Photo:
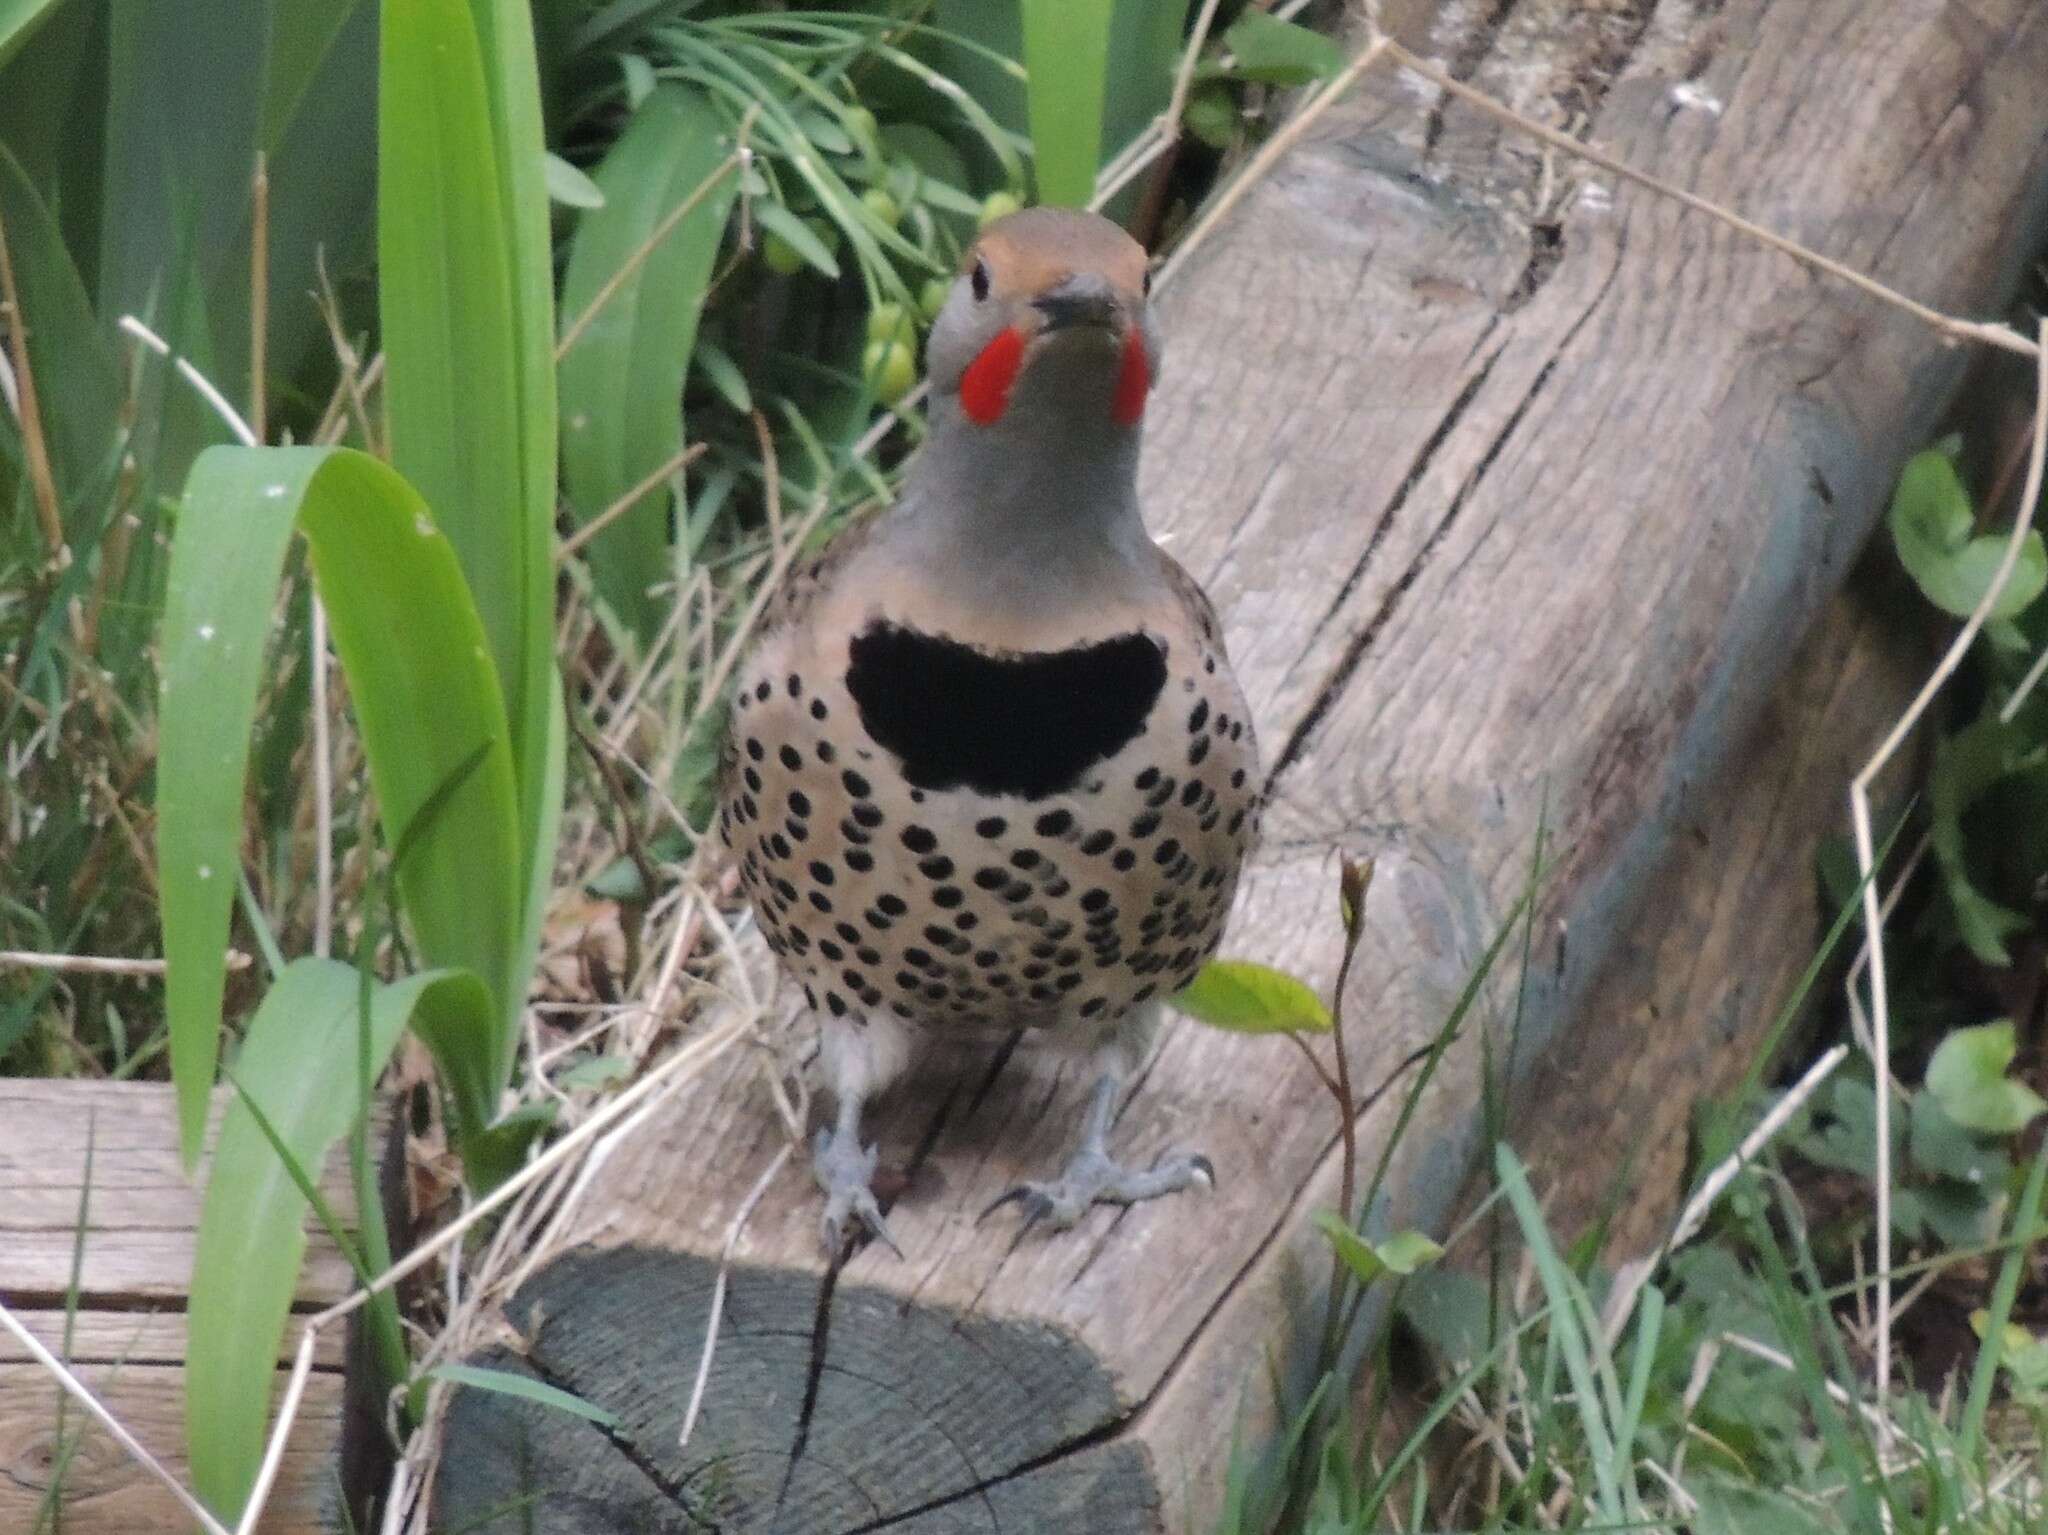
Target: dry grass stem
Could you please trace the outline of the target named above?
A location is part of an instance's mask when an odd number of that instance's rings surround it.
[[[21,425],[24,453],[36,511],[48,550],[52,569],[63,570],[71,559],[63,531],[59,499],[42,424],[34,373],[27,345],[27,319],[18,292],[4,221],[0,221],[0,302],[4,302],[11,351],[14,408]]]
[[[745,143],[753,114],[751,109],[740,127],[738,143],[733,152],[715,168],[657,224],[642,243],[632,251],[581,312],[564,331],[554,350],[558,362],[578,341],[595,318],[676,227],[725,177],[737,174],[751,162],[751,152]]]
[[[167,963],[161,959],[127,958],[0,949],[0,969],[20,969],[64,973],[151,978],[164,976]],[[225,961],[226,970],[236,973],[249,967],[252,957],[239,951],[229,949]]]
[[[699,1415],[713,1359],[730,1267],[746,1224],[753,1211],[795,1148],[793,1143],[786,1143],[771,1161],[743,1200],[728,1228],[715,1278],[699,1365],[678,1437],[678,1449],[686,1448]]]
[[[1918,693],[1850,785],[1850,802],[1859,873],[1863,883],[1864,923],[1869,936],[1871,1007],[1869,1043],[1875,1076],[1876,1263],[1874,1392],[1879,1403],[1888,1399],[1892,1361],[1891,1180],[1889,1038],[1889,1000],[1869,792],[1873,782],[1899,750],[1962,660],[2012,576],[2039,502],[2048,447],[2048,318],[2043,318],[2033,353],[2036,363],[2035,407],[2027,476],[2012,530],[1987,589]]]
[[[555,555],[558,564],[583,549],[601,532],[671,477],[701,457],[708,447],[705,442],[686,445],[618,498],[602,512],[559,543]]]

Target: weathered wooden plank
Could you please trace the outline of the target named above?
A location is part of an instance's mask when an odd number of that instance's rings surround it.
[[[171,1494],[74,1404],[66,1414],[60,1440],[56,1385],[37,1365],[0,1362],[0,1530],[25,1532],[36,1527],[39,1508],[61,1461],[63,1475],[58,1528],[66,1535],[140,1535],[189,1529],[189,1521]],[[343,1387],[340,1375],[322,1371],[310,1379],[260,1532],[264,1535],[323,1535],[332,1527],[322,1511],[336,1506],[334,1448],[341,1430]],[[79,1372],[97,1395],[173,1474],[184,1480],[183,1369],[163,1364],[88,1365]],[[74,1445],[65,1461],[62,1446]]]
[[[78,1298],[68,1355],[80,1375],[132,1433],[175,1475],[185,1476],[183,1387],[187,1334],[185,1312],[204,1185],[187,1179],[179,1163],[174,1096],[166,1085],[0,1079],[0,1299],[51,1351],[64,1353],[65,1302],[78,1249]],[[66,1416],[66,1434],[80,1436],[63,1475],[59,1526],[68,1535],[121,1535],[186,1528],[177,1502],[74,1404]],[[313,1535],[331,1528],[343,1415],[343,1330],[337,1326],[316,1345],[316,1364],[262,1528],[266,1535]],[[0,1334],[0,1532],[31,1529],[59,1458],[57,1384],[11,1335]],[[329,1305],[353,1288],[352,1274],[329,1238],[310,1221],[308,1257],[295,1298],[302,1311]],[[355,1206],[347,1173],[336,1158],[321,1186],[340,1219],[352,1222]],[[207,1141],[209,1153],[228,1097],[217,1094]],[[298,1328],[292,1325],[279,1346],[282,1366],[298,1344]],[[81,1191],[88,1193],[82,1243],[79,1224]]]
[[[69,1350],[65,1348],[66,1314],[60,1309],[30,1309],[11,1312],[44,1347],[76,1364],[179,1365],[185,1360],[188,1336],[186,1316],[183,1310],[121,1311],[82,1309],[71,1319]],[[343,1368],[343,1328],[326,1328],[315,1343],[315,1369]],[[0,1365],[31,1362],[30,1353],[11,1333],[0,1333]],[[279,1365],[290,1366],[298,1346],[299,1332],[296,1324],[288,1326],[279,1344]]]
[[[1712,785],[1737,771],[1749,725],[1878,514],[1898,458],[1927,432],[1961,362],[1916,324],[1639,191],[1497,142],[1494,130],[1385,74],[1329,115],[1249,197],[1162,300],[1169,343],[1146,455],[1153,523],[1216,596],[1274,773],[1266,846],[1245,884],[1229,948],[1332,983],[1334,853],[1375,853],[1380,864],[1347,1025],[1358,1078],[1372,1085],[1435,1029],[1520,885],[1544,803],[1562,859],[1546,890],[1526,1041],[1532,1049],[1577,1012]],[[1204,1526],[1234,1426],[1270,1428],[1269,1360],[1290,1379],[1327,1261],[1302,1217],[1335,1199],[1334,1126],[1314,1077],[1288,1051],[1174,1025],[1115,1131],[1127,1155],[1199,1146],[1223,1175],[1213,1199],[1091,1215],[1072,1236],[1023,1238],[974,1214],[1017,1178],[1056,1165],[1079,1108],[1075,1083],[1042,1057],[923,1071],[869,1127],[910,1179],[889,1217],[909,1260],[866,1249],[838,1284],[895,1301],[767,1342],[727,1331],[712,1369],[713,1392],[752,1381],[760,1424],[788,1425],[789,1402],[907,1316],[964,1314],[1023,1338],[1052,1334],[1100,1364],[1107,1387],[1061,1443],[1139,1449],[1162,1503],[1120,1505],[1103,1532]],[[2048,66],[2048,15],[2020,0],[1980,4],[1968,19],[1931,0],[1739,0],[1726,6],[1521,4],[1417,9],[1411,40],[1541,116],[1564,117],[1637,165],[1719,199],[1939,305],[1995,310],[2040,234],[2048,133],[2031,85]],[[702,1261],[781,1141],[747,1064],[733,1062],[612,1160],[589,1205],[595,1240],[625,1249],[578,1271],[587,1289],[672,1271],[675,1309],[701,1315]],[[1396,1215],[1437,1222],[1455,1196],[1471,1141],[1478,1053],[1467,1030],[1395,1160]],[[609,1403],[685,1394],[691,1355],[643,1373],[598,1327],[543,1326],[529,1362]],[[1010,1423],[938,1492],[904,1461],[888,1519],[925,1505],[960,1513],[1054,1464],[1035,1425]],[[794,1171],[771,1188],[748,1229],[748,1264],[817,1284],[815,1191]],[[620,1434],[647,1510],[715,1474],[717,1456],[652,1419]],[[778,1452],[792,1479],[873,1474],[821,1386]],[[483,1453],[446,1513],[479,1509],[508,1465]],[[491,1405],[475,1402],[453,1450],[490,1440]],[[964,1345],[943,1365],[955,1379],[993,1366]],[[749,1505],[737,1528],[779,1528],[772,1499]],[[1368,1158],[1388,1131],[1391,1101],[1363,1123]],[[1625,1030],[1600,1042],[1618,1069],[1630,1056]],[[874,1387],[843,1402],[846,1416],[877,1410]],[[851,1514],[807,1529],[873,1528]]]
[[[89,1138],[91,1177],[80,1276],[81,1295],[127,1304],[181,1301],[190,1278],[204,1185],[186,1177],[179,1161],[175,1103],[163,1084],[0,1079],[0,1298],[17,1305],[64,1295],[70,1283]],[[346,1263],[318,1223],[309,1221],[309,1254],[299,1293],[300,1304],[321,1306],[346,1293],[352,1279]],[[344,1220],[353,1220],[354,1198],[345,1169],[337,1158],[321,1182],[325,1196]],[[206,1144],[209,1156],[227,1096],[217,1093]]]
[[[1512,1094],[1509,1118],[1555,1230],[1568,1240],[1605,1216],[1608,1252],[1616,1262],[1655,1251],[1686,1193],[1692,1112],[1699,1101],[1726,1095],[1739,1083],[1824,934],[1817,894],[1817,859],[1824,840],[1848,835],[1846,786],[1917,690],[1931,661],[1926,637],[1852,585],[1831,602],[1740,751],[1739,767],[1690,800],[1671,858],[1645,890],[1571,1027]],[[1915,765],[1909,751],[1879,786],[1878,803],[1901,803]]]

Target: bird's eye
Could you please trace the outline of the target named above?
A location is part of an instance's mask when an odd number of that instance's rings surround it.
[[[985,262],[977,259],[971,273],[970,281],[972,293],[976,301],[986,300],[990,286],[990,276]]]
[[[1141,287],[1141,291],[1144,296],[1149,297],[1152,285],[1152,273],[1148,268],[1143,275]]]

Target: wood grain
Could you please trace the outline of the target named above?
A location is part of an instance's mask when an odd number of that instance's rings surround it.
[[[43,1345],[67,1358],[122,1423],[176,1476],[185,1477],[183,1383],[187,1336],[184,1312],[204,1187],[186,1178],[179,1163],[175,1099],[168,1085],[0,1079],[0,1299]],[[175,1499],[74,1403],[66,1411],[59,1440],[58,1385],[10,1334],[0,1334],[0,1531],[30,1530],[68,1442],[58,1510],[64,1535],[122,1535],[187,1528]],[[343,1332],[336,1327],[317,1345],[316,1364],[261,1530],[267,1535],[313,1535],[330,1530],[343,1414]],[[294,1305],[303,1312],[330,1304],[352,1289],[350,1270],[323,1230],[314,1229]],[[340,1219],[351,1222],[356,1206],[338,1158],[321,1182]],[[79,1260],[77,1304],[67,1351],[65,1311],[76,1249]],[[210,1151],[227,1098],[219,1094],[206,1140]],[[298,1345],[294,1323],[279,1346],[281,1365]],[[81,1191],[88,1193],[80,1245]]]
[[[1147,446],[1145,486],[1154,526],[1215,596],[1272,765],[1272,813],[1225,951],[1284,966],[1327,990],[1336,967],[1335,854],[1380,860],[1346,1025],[1359,1080],[1375,1085],[1437,1028],[1521,885],[1544,807],[1560,859],[1545,889],[1519,1074],[1550,1039],[1586,1076],[1627,1075],[1646,1025],[1710,1043],[1717,1021],[1694,1001],[1589,1038],[1601,1054],[1579,1054],[1568,1031],[1716,786],[1751,769],[1742,744],[1960,374],[1961,360],[1915,323],[1651,196],[1503,140],[1491,125],[1382,73],[1327,116],[1244,201],[1161,300],[1168,345]],[[924,1070],[869,1127],[909,1180],[889,1219],[909,1259],[865,1249],[838,1282],[870,1300],[871,1319],[827,1305],[818,1369],[862,1353],[909,1315],[970,1316],[1098,1361],[1107,1390],[1058,1431],[1075,1460],[1113,1446],[1141,1451],[1160,1504],[1120,1503],[1102,1532],[1205,1527],[1235,1429],[1256,1444],[1300,1385],[1305,1331],[1327,1263],[1304,1217],[1336,1198],[1335,1127],[1319,1086],[1292,1051],[1174,1024],[1115,1130],[1119,1150],[1141,1161],[1175,1146],[1205,1150],[1222,1173],[1214,1198],[1096,1214],[1058,1240],[974,1218],[995,1193],[1057,1164],[1080,1107],[1077,1073],[1036,1055]],[[1525,108],[1940,306],[1995,313],[2042,230],[2048,14],[2020,0],[1957,9],[1928,0],[1735,0],[1726,6],[1524,3],[1410,8],[1408,41]],[[588,1288],[645,1286],[662,1251],[677,1288],[640,1343],[701,1310],[702,1262],[781,1141],[750,1064],[733,1061],[611,1161],[591,1203],[593,1239],[621,1251],[580,1275]],[[1474,1141],[1478,1027],[1468,1027],[1395,1157],[1391,1219],[1437,1225],[1453,1203]],[[691,1339],[638,1363],[599,1325],[542,1327],[528,1363],[614,1404],[687,1395]],[[904,1458],[895,1478],[970,1529],[1032,1526],[989,1500],[1061,1463],[1033,1424],[1011,1424],[937,1490]],[[747,1280],[797,1275],[818,1291],[815,1190],[794,1169],[771,1188],[748,1228]],[[727,1331],[711,1371],[714,1392],[753,1380],[760,1441],[772,1446],[812,1379],[789,1350]],[[778,1451],[790,1476],[874,1480],[874,1467],[819,1392]],[[619,1436],[641,1511],[717,1473],[713,1450],[678,1451],[665,1422]],[[943,1427],[953,1393],[997,1365],[963,1344],[912,1405]],[[510,1464],[481,1451],[443,1514],[473,1514],[509,1484]],[[879,1514],[783,1526],[773,1498],[749,1505],[735,1528],[868,1529]],[[452,1446],[504,1444],[479,1401]],[[1398,1094],[1363,1119],[1365,1156],[1377,1157]],[[543,1498],[539,1529],[584,1528]],[[842,1411],[877,1411],[876,1384]]]

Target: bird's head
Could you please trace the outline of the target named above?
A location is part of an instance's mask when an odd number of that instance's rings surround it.
[[[936,400],[956,403],[967,430],[1040,423],[1071,429],[1097,425],[1135,434],[1159,363],[1158,342],[1148,311],[1149,277],[1144,249],[1113,222],[1091,212],[1036,206],[990,223],[966,253],[960,274],[932,327],[927,354],[927,373]]]

